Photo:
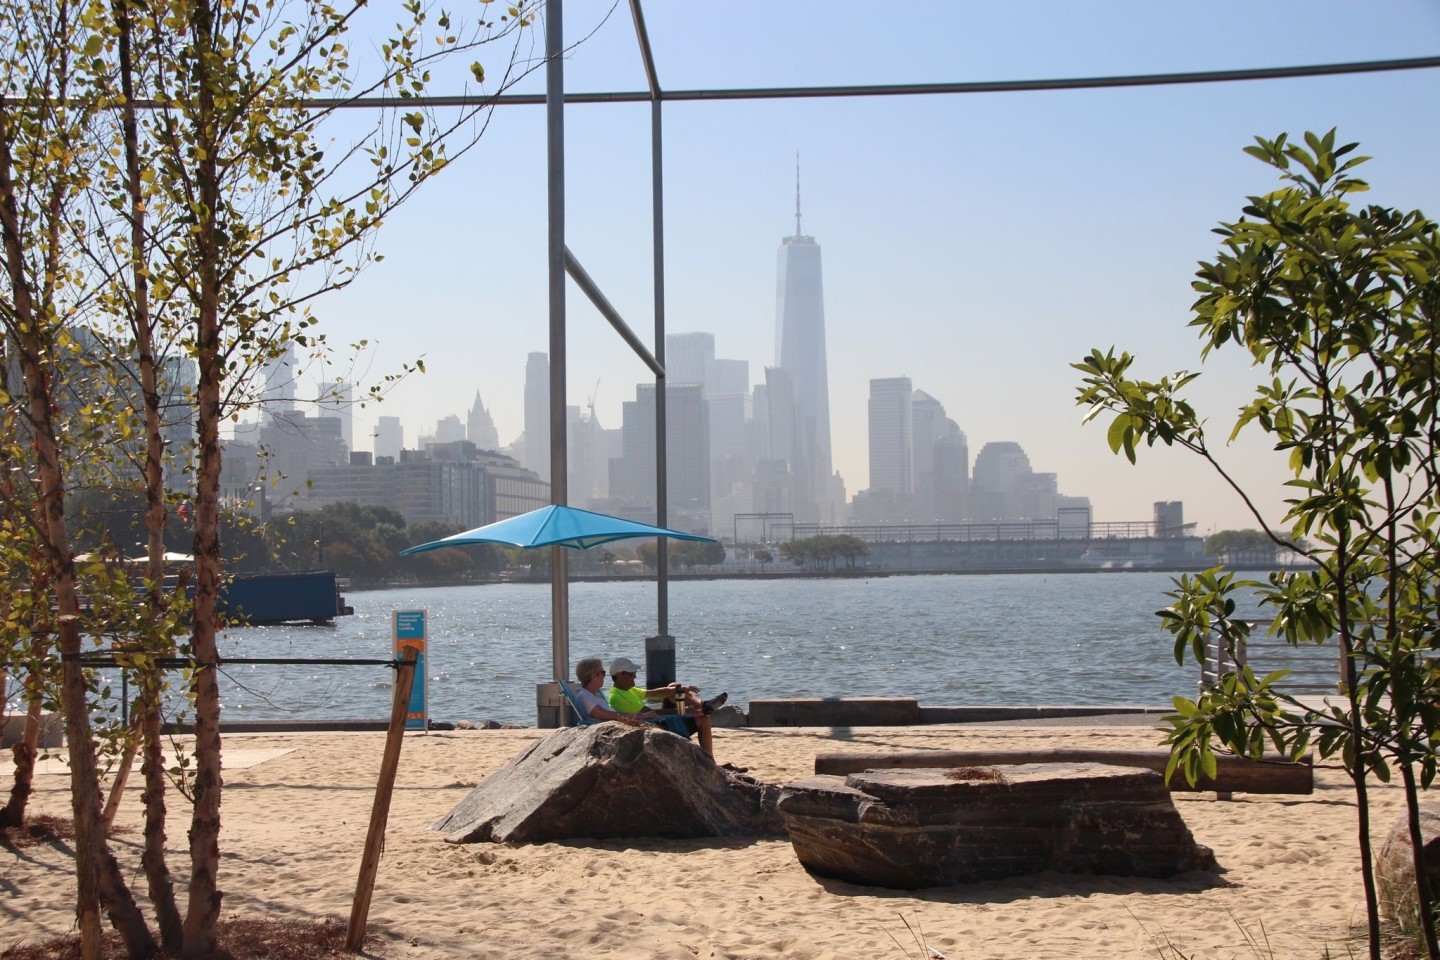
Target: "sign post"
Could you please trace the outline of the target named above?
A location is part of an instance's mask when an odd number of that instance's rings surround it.
[[[428,698],[427,639],[427,610],[392,610],[392,635],[393,649],[397,659],[401,658],[406,650],[416,650],[415,673],[406,715],[405,729],[428,731]]]

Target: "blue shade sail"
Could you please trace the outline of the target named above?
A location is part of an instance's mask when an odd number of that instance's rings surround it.
[[[522,547],[543,547],[555,545],[576,549],[585,549],[617,540],[660,536],[689,541],[714,542],[714,538],[646,524],[563,505],[550,505],[540,509],[437,540],[410,547],[400,552],[402,556],[452,547],[483,543],[499,543]]]

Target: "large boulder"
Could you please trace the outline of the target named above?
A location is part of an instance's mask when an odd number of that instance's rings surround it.
[[[1091,763],[1042,763],[975,768],[870,770],[844,776],[819,776],[791,783],[782,792],[779,805],[798,859],[811,872],[862,884],[908,889],[998,879],[1045,871],[1162,877],[1215,866],[1212,852],[1195,841],[1174,806],[1161,776],[1153,771]]]
[[[489,841],[520,845],[576,838],[668,837],[679,838],[783,835],[783,824],[775,807],[780,789],[718,767],[704,751],[683,737],[652,727],[637,728],[611,722],[559,730],[526,748],[505,767],[484,780],[435,826],[452,843]]]
[[[1418,940],[1422,934],[1407,813],[1401,810],[1381,848],[1376,865],[1377,891],[1382,911],[1395,925],[1398,933],[1404,938]],[[1440,805],[1420,804],[1419,813],[1422,848],[1422,861],[1432,898],[1440,898]]]

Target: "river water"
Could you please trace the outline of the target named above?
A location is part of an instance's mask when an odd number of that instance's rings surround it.
[[[925,706],[1087,704],[1167,706],[1172,695],[1194,696],[1198,669],[1174,664],[1171,636],[1161,630],[1155,611],[1165,606],[1172,579],[1165,573],[1117,573],[914,576],[838,579],[680,581],[669,584],[670,633],[676,638],[677,679],[700,686],[706,697],[724,691],[741,707],[753,697],[914,696]],[[222,657],[381,658],[390,656],[392,610],[427,610],[429,714],[433,720],[534,724],[536,684],[551,679],[550,585],[546,584],[493,585],[356,592],[346,594],[356,613],[327,625],[233,629],[221,636]],[[384,719],[390,711],[390,670],[374,666],[286,666],[228,664],[221,674],[225,720]],[[652,582],[579,582],[570,586],[570,665],[585,655],[626,656],[644,663],[644,638],[656,633],[656,585]]]

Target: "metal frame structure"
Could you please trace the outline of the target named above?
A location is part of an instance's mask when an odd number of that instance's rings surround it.
[[[665,302],[662,106],[665,101],[759,99],[980,93],[1222,82],[1440,67],[1440,57],[1299,67],[1136,76],[997,82],[680,91],[665,92],[661,88],[640,0],[628,0],[648,87],[648,92],[566,95],[563,84],[563,0],[547,0],[545,5],[548,189],[549,203],[550,403],[552,503],[568,502],[565,339],[565,274],[569,275],[656,376],[656,525],[668,526],[666,453]],[[648,352],[567,249],[564,238],[564,108],[565,103],[641,102],[651,103],[652,221],[654,303],[654,354]],[[556,714],[552,701],[558,700],[558,683],[568,673],[568,575],[563,547],[552,547],[552,656],[555,682],[537,688],[537,705],[542,726]],[[668,556],[665,538],[657,540],[657,636],[646,639],[647,683],[664,683],[674,679],[674,648],[668,621]],[[494,104],[539,102],[531,96],[492,97]],[[464,105],[466,98],[435,98],[435,105]]]
[[[640,0],[628,0],[648,88],[644,91],[565,93],[564,86],[563,0],[544,0],[546,92],[542,95],[428,95],[412,97],[307,98],[301,105],[316,109],[358,109],[545,105],[547,133],[548,281],[550,388],[551,500],[557,504],[568,504],[566,396],[566,276],[570,277],[656,376],[656,472],[657,526],[668,526],[666,459],[664,210],[662,134],[662,103],[669,102],[972,94],[1113,88],[1263,80],[1440,68],[1440,56],[1299,66],[1178,73],[1025,80],[666,91],[661,88]],[[566,104],[636,103],[651,103],[654,353],[632,332],[565,244],[564,145],[564,108]],[[552,547],[552,656],[555,679],[564,678],[568,670],[568,573],[564,548]],[[665,682],[664,653],[668,642],[669,668],[673,673],[673,639],[669,637],[667,551],[664,537],[658,543],[657,636],[647,640],[648,682]],[[555,718],[562,711],[558,684],[551,682],[537,690],[537,703],[549,704]],[[137,109],[157,109],[157,101],[136,99]],[[651,660],[652,640],[662,668],[657,669]]]

